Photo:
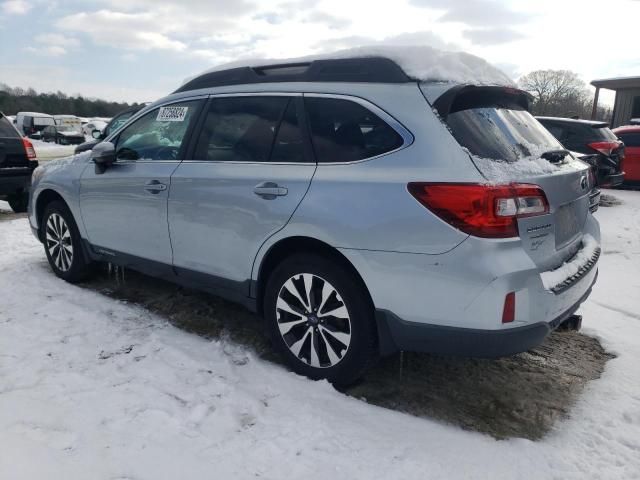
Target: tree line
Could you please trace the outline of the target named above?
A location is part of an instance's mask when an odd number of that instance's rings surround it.
[[[0,110],[6,115],[14,115],[21,111],[30,111],[51,114],[69,114],[84,117],[111,117],[124,110],[137,104],[114,102],[80,96],[69,96],[60,91],[53,93],[39,93],[31,88],[25,89],[18,87],[12,88],[0,82]]]
[[[566,70],[537,70],[521,77],[518,81],[518,87],[530,93],[534,98],[530,108],[533,114],[543,116],[572,117],[590,120],[593,106],[593,94],[582,79],[574,72]],[[612,116],[612,109],[607,106],[598,106],[596,120],[610,121]]]
[[[534,115],[568,117],[587,119],[591,118],[593,96],[586,84],[576,73],[566,70],[537,70],[523,76],[518,81],[518,86],[532,95],[531,111]],[[12,88],[0,82],[0,110],[7,115],[14,115],[20,111],[34,111],[52,114],[71,114],[83,117],[111,117],[134,104],[112,102],[80,96],[68,96],[62,92],[48,93],[38,93],[33,89]],[[612,114],[612,108],[605,106],[598,106],[596,119],[610,122]]]

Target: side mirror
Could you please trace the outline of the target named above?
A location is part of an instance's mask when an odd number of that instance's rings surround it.
[[[96,145],[92,150],[91,156],[91,160],[96,164],[96,173],[104,173],[107,167],[111,166],[116,160],[115,147],[113,143],[109,142],[103,142]]]
[[[101,139],[102,135],[102,133],[100,130],[96,129],[94,129],[91,134],[94,139]]]

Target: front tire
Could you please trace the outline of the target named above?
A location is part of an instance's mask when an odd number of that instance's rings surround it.
[[[352,272],[331,258],[312,254],[296,254],[283,261],[270,276],[265,290],[264,312],[270,335],[274,344],[293,371],[313,379],[326,379],[335,384],[345,386],[357,381],[377,358],[376,332],[373,320],[373,309],[365,288]]]
[[[54,201],[47,205],[42,218],[41,233],[47,259],[52,270],[57,276],[71,283],[75,283],[85,279],[91,272],[91,265],[85,258],[82,248],[82,241],[72,214],[67,205],[60,201]]]

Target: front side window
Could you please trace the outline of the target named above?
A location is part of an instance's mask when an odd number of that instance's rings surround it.
[[[150,111],[121,132],[116,142],[116,157],[120,160],[174,160],[179,159],[181,150],[186,132],[196,116],[199,101],[189,101],[166,106]]]
[[[197,160],[252,162],[285,161],[303,161],[302,148],[303,143],[297,118],[294,99],[286,96],[247,96],[245,97],[224,97],[211,100],[205,121],[196,148],[194,156]]]
[[[318,162],[324,163],[333,162],[347,162],[361,160],[383,154],[399,148],[403,143],[402,137],[384,121],[372,112],[361,105],[350,100],[318,97],[305,97],[305,109],[309,118],[313,146]]]
[[[126,112],[121,114],[113,119],[105,129],[104,136],[105,138],[117,130],[123,125],[124,125],[136,112]]]

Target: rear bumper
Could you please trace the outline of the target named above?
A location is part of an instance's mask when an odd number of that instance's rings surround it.
[[[485,330],[434,325],[403,321],[391,312],[382,310],[375,311],[378,330],[381,335],[381,354],[388,354],[397,351],[415,351],[435,354],[487,358],[498,358],[524,352],[541,344],[548,334],[554,330],[565,320],[575,313],[578,308],[590,294],[597,277],[597,273],[591,285],[578,301],[551,321],[534,323],[529,325],[501,330]]]
[[[621,185],[624,181],[624,172],[618,173],[610,174],[602,178],[600,182],[600,186],[605,187],[613,187]]]
[[[27,168],[11,168],[7,169],[0,169],[0,195],[10,195],[16,193],[24,192],[28,191],[31,183],[32,170]]]

